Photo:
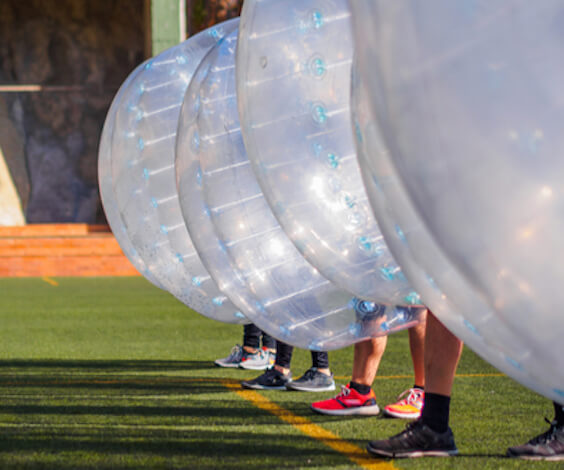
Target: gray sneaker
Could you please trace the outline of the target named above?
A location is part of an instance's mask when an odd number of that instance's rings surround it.
[[[549,430],[542,434],[532,439],[525,444],[518,446],[508,448],[507,455],[509,457],[531,460],[536,460],[559,461],[564,460],[564,425],[558,426],[556,421],[551,422],[546,420],[550,425]]]
[[[285,385],[291,380],[291,372],[285,375],[273,368],[267,370],[260,376],[252,380],[240,382],[243,388],[261,390],[284,390],[286,389]]]
[[[227,357],[215,360],[214,364],[220,367],[235,368],[239,367],[239,365],[243,356],[244,351],[241,345],[237,345],[232,348],[231,353]]]
[[[239,363],[238,367],[249,370],[263,370],[271,368],[274,364],[275,360],[275,354],[273,354],[269,351],[264,349],[260,349],[255,353],[249,353],[243,350],[243,355]]]
[[[315,366],[309,369],[299,378],[286,384],[286,388],[290,390],[313,392],[331,391],[335,389],[335,383],[333,379],[333,373],[329,376],[320,372]]]

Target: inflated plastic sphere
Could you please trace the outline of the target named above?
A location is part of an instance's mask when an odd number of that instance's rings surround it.
[[[116,205],[115,196],[113,189],[111,170],[111,143],[113,135],[115,116],[120,105],[123,92],[128,86],[130,82],[134,80],[144,67],[143,63],[135,69],[127,78],[114,98],[107,114],[104,124],[99,145],[98,160],[98,176],[100,196],[108,223],[122,250],[134,267],[147,279],[157,287],[162,287],[158,281],[147,268],[145,263],[136,250],[130,240],[120,213]]]
[[[196,72],[186,94],[179,123],[176,167],[180,202],[188,229],[202,260],[220,288],[254,324],[275,337],[293,345],[314,350],[329,350],[343,347],[366,338],[414,325],[420,313],[414,309],[398,308],[362,303],[345,291],[336,287],[307,262],[291,242],[274,216],[256,180],[245,150],[240,129],[235,92],[235,63],[236,33],[231,33],[210,52]]]
[[[532,345],[515,334],[510,325],[494,314],[475,293],[452,267],[430,237],[423,223],[405,200],[405,195],[397,178],[377,125],[371,120],[366,106],[368,102],[361,86],[353,87],[354,108],[360,148],[358,154],[370,198],[378,215],[381,227],[393,252],[400,259],[407,277],[419,286],[422,297],[428,304],[433,306],[433,311],[450,330],[465,340],[467,345],[490,363],[528,387],[547,392],[557,387],[558,374],[550,364],[546,367],[547,356],[534,351]],[[421,266],[427,265],[431,264],[426,272]],[[444,286],[445,291],[439,290],[438,285]]]
[[[362,182],[356,158],[350,115],[350,82],[353,45],[349,7],[347,0],[268,0],[264,1],[246,0],[242,13],[237,52],[237,94],[243,135],[249,156],[264,194],[283,228],[305,258],[327,278],[357,296],[382,303],[410,305],[420,303],[419,297],[406,280],[387,248],[372,212]]]
[[[560,339],[564,331],[564,321],[559,309],[564,268],[556,261],[564,246],[560,183],[564,174],[564,164],[558,155],[564,147],[564,137],[557,126],[564,119],[564,96],[560,84],[564,69],[560,60],[563,50],[564,5],[556,1],[545,2],[540,10],[525,1],[516,1],[503,8],[497,4],[468,5],[437,0],[431,8],[421,8],[416,1],[385,2],[361,1],[353,3],[360,70],[370,92],[369,104],[387,151],[380,154],[390,158],[387,174],[374,151],[367,159],[365,180],[372,180],[375,191],[369,191],[380,223],[392,251],[428,306],[464,341],[486,340],[504,353],[505,364],[494,364],[529,387],[560,402],[564,396],[564,344]],[[458,328],[447,320],[441,300],[444,296],[465,320]],[[383,222],[384,198],[395,225]]]
[[[150,273],[166,289],[187,305],[202,314],[221,321],[237,323],[248,321],[231,302],[218,303],[216,299],[224,298],[202,264],[190,239],[182,218],[175,184],[174,161],[177,123],[185,91],[196,67],[207,52],[227,32],[235,28],[238,20],[232,20],[205,31],[149,60],[121,92],[121,101],[115,117],[111,146],[111,175],[116,204],[123,220],[128,237]]]

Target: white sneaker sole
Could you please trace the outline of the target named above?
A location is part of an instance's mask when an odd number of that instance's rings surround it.
[[[386,410],[388,409],[384,408],[383,411],[384,414],[391,417],[401,419],[417,419],[421,416],[421,412],[415,413],[397,413],[392,411]]]
[[[357,407],[347,408],[338,410],[334,410],[318,409],[312,406],[311,405],[311,409],[316,412],[322,414],[336,416],[363,415],[361,416],[374,416],[380,414],[380,408],[376,405],[370,405],[372,406]]]
[[[220,361],[214,361],[214,364],[219,367],[230,368],[237,368],[239,367],[239,363],[224,363]]]
[[[261,390],[286,390],[286,386],[279,386],[275,387],[269,386],[265,386],[257,384],[247,384],[241,383],[242,387],[246,389]]]
[[[242,369],[249,370],[264,370],[268,369],[272,367],[272,365],[268,364],[247,364],[244,362],[238,364],[238,367]]]
[[[458,449],[446,451],[437,450],[431,451],[421,451],[401,452],[397,453],[380,450],[376,450],[368,446],[367,451],[372,455],[377,457],[396,458],[408,458],[431,457],[449,457],[453,456],[458,455]]]
[[[306,386],[303,386],[299,384],[290,383],[285,386],[290,390],[308,392],[317,392],[334,391],[335,389],[335,384],[323,387],[318,387],[314,388]]]

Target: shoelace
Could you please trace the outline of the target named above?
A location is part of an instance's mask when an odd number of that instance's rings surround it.
[[[242,349],[243,348],[239,345],[234,345],[236,346],[232,347],[229,357],[229,358],[233,358],[237,357]]]
[[[416,435],[416,433],[417,429],[421,426],[421,422],[418,420],[412,422],[407,424],[404,430],[393,436],[389,439],[399,438],[405,435],[410,439],[412,439],[412,436]]]
[[[312,379],[315,377],[317,370],[314,368],[310,368],[304,373],[303,377],[306,379]]]
[[[398,398],[398,404],[407,405],[405,404],[410,404],[416,401],[420,396],[424,392],[420,390],[415,388],[411,388],[411,389],[406,390],[399,395]],[[409,394],[405,399],[401,400],[401,398],[408,394],[409,392]]]
[[[282,377],[285,375],[273,368],[270,369],[267,369],[264,375],[269,378],[272,377]]]
[[[545,417],[544,419],[550,426],[549,430],[542,434],[532,439],[529,443],[533,445],[550,442],[556,438],[557,434],[558,427],[556,421],[551,421]]]
[[[345,385],[341,385],[341,392],[338,394],[336,398],[339,398],[348,396],[350,393],[350,388]]]
[[[249,355],[248,356],[241,359],[244,361],[246,361],[257,356],[261,359],[264,358],[265,353],[264,352],[262,349],[260,349],[253,353],[248,352],[243,349],[245,348],[242,348],[241,356],[242,355],[243,356],[245,352]]]

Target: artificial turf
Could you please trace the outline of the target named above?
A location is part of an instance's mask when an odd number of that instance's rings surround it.
[[[316,468],[338,469],[359,468],[347,457],[239,396],[227,386],[258,375],[250,371],[215,368],[212,360],[227,355],[234,344],[242,341],[242,327],[218,323],[200,316],[141,278],[61,278],[51,279],[0,279],[0,468],[115,469],[190,468],[213,469]],[[443,469],[557,468],[558,463],[518,461],[503,457],[507,446],[518,444],[547,429],[543,416],[552,417],[552,403],[504,377],[466,348],[459,367],[453,393],[451,421],[461,456],[448,459],[421,459],[386,461],[398,469]],[[368,439],[383,438],[400,431],[406,423],[393,419],[353,417],[339,418],[313,414],[308,407],[312,401],[332,396],[334,392],[317,394],[293,392],[259,392],[283,408],[364,449]],[[413,382],[406,332],[391,335],[374,387],[381,405],[392,401]],[[352,348],[330,352],[331,367],[339,383],[346,383],[351,372]],[[309,353],[295,350],[292,367],[295,377],[310,367]]]

